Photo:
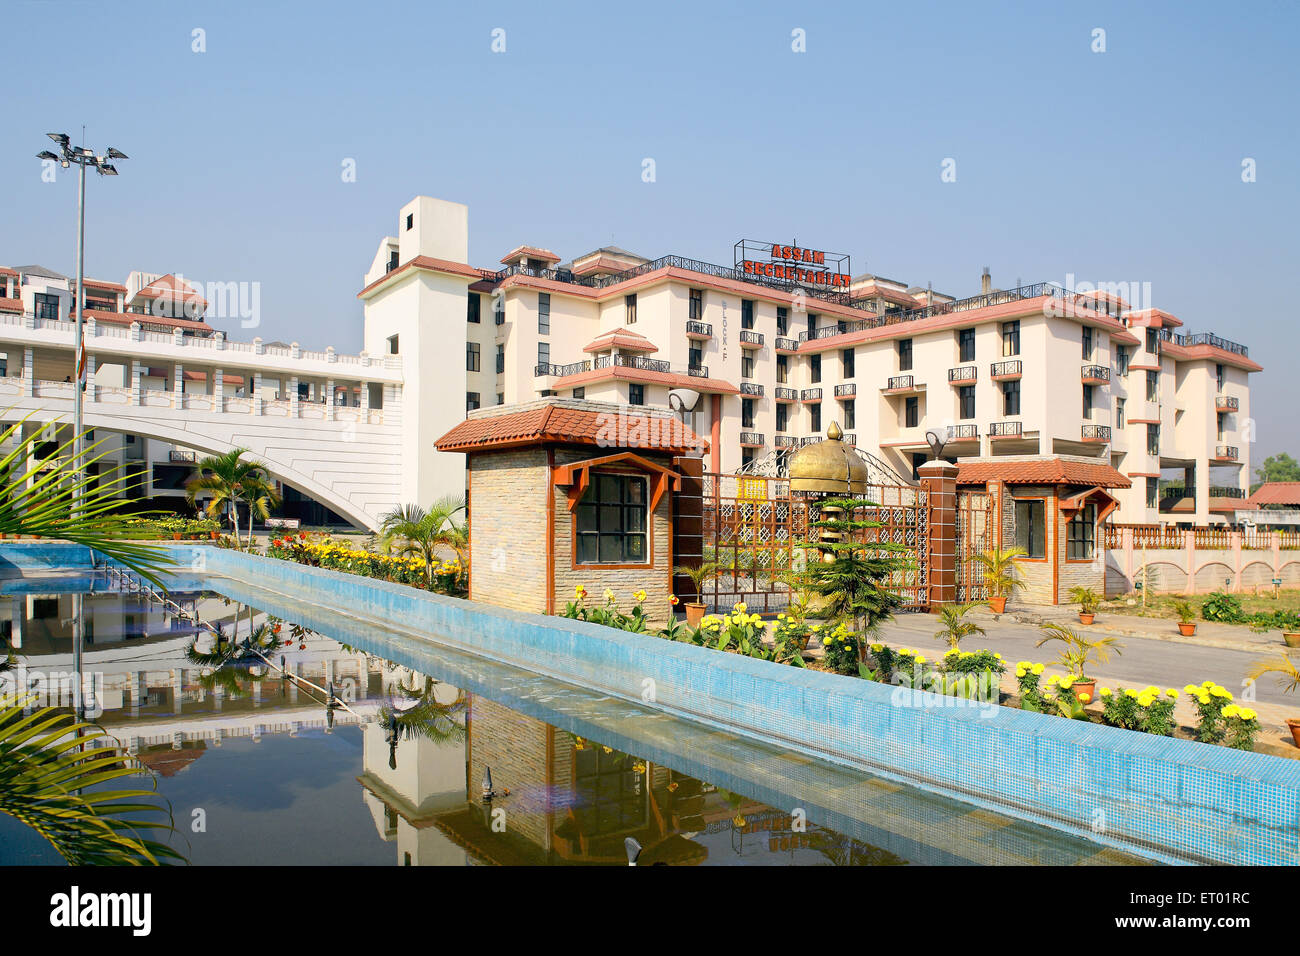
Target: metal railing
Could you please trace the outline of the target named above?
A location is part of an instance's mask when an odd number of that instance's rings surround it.
[[[793,352],[798,350],[799,344],[797,340],[784,337],[777,337],[774,344],[777,351],[789,351]]]
[[[563,365],[558,365],[547,363],[538,363],[535,367],[534,376],[546,376],[561,377],[592,370],[592,364],[590,360]],[[603,367],[599,365],[595,367]]]
[[[856,433],[845,433],[842,437],[842,442],[852,446],[856,446]]]
[[[820,401],[822,398],[822,388],[818,387],[800,390],[800,400],[805,402],[810,401]]]
[[[991,378],[1007,377],[1013,375],[1021,375],[1023,366],[1021,360],[1010,360],[991,364]]]
[[[978,438],[978,428],[977,424],[971,423],[966,424],[958,424],[950,426],[950,440]]]
[[[1107,442],[1111,441],[1111,427],[1107,425],[1091,424],[1084,423],[1081,428],[1081,439],[1087,441],[1098,441]]]
[[[856,383],[847,383],[834,386],[834,392],[835,397],[852,397],[856,396]]]
[[[741,431],[740,436],[740,443],[744,446],[762,446],[764,443],[764,437],[762,433]]]
[[[742,395],[762,396],[764,393],[764,387],[761,383],[745,382],[741,382],[739,387]]]
[[[1239,409],[1239,400],[1236,396],[1217,395],[1215,401],[1216,408],[1222,410],[1235,411]]]
[[[712,328],[711,324],[697,321],[688,321],[686,324],[686,331],[688,335],[691,334],[700,335],[708,337],[712,337]]]
[[[778,401],[798,401],[798,390],[791,388],[778,386],[774,388],[774,398]]]
[[[1181,347],[1187,347],[1199,345],[1208,345],[1244,357],[1249,357],[1248,347],[1211,333],[1178,333],[1168,329],[1161,329],[1159,338]]]
[[[1109,382],[1111,377],[1111,371],[1108,367],[1099,365],[1092,364],[1082,366],[1081,373],[1082,380],[1089,380],[1101,382]]]
[[[890,391],[897,390],[910,389],[914,387],[914,375],[901,375],[892,377],[887,380],[887,386],[886,390]]]
[[[1215,455],[1217,459],[1238,461],[1239,455],[1239,450],[1237,446],[1223,445],[1217,445]]]
[[[1023,423],[1019,421],[1003,421],[991,423],[989,429],[989,437],[1017,437],[1023,435]]]
[[[751,330],[742,329],[739,334],[739,339],[742,344],[749,344],[761,347],[764,341],[764,337],[761,333]]]
[[[962,383],[973,382],[977,380],[977,366],[972,365],[950,368],[948,375],[948,379],[950,383]]]
[[[1245,499],[1247,495],[1246,491],[1240,487],[1228,486],[1210,486],[1208,495],[1212,498],[1222,498]]]
[[[799,441],[798,437],[787,435],[777,435],[774,439],[774,446],[778,448],[787,448],[798,447]]]

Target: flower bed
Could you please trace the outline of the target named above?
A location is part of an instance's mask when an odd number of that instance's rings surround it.
[[[326,568],[421,588],[453,596],[464,595],[462,570],[458,562],[434,561],[431,578],[427,578],[424,562],[420,558],[380,553],[333,541],[329,535],[300,532],[271,539],[265,552],[266,556],[291,561],[308,566]]]

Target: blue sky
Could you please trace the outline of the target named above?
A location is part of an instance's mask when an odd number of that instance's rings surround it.
[[[6,107],[0,173],[10,185],[0,226],[0,262],[74,269],[75,180],[42,183],[36,154],[52,129],[127,151],[120,178],[89,182],[87,273],[120,282],[128,270],[175,271],[206,281],[260,281],[263,338],[359,349],[362,308],[354,297],[380,237],[394,232],[398,206],[421,192],[470,206],[471,262],[488,267],[519,242],[543,244],[567,258],[611,242],[651,257],[675,252],[729,265],[736,238],[779,239],[852,254],[852,267],[961,296],[974,293],[985,265],[999,287],[1040,280],[1150,283],[1153,304],[1181,316],[1190,331],[1214,331],[1245,344],[1267,370],[1254,378],[1255,456],[1300,448],[1293,357],[1300,342],[1290,298],[1297,274],[1300,203],[1296,93],[1300,84],[1300,7],[1293,3],[1047,4],[547,4],[174,3],[11,0],[5,4],[7,51],[0,64]],[[1243,158],[1257,161],[1257,182],[1242,183]],[[493,28],[505,29],[506,52],[491,52]],[[941,182],[941,163],[956,160],[956,182]],[[806,31],[806,53],[791,52],[794,29]],[[1106,53],[1092,52],[1093,29],[1105,29]],[[357,182],[342,182],[342,162],[356,160]],[[205,30],[206,53],[192,52],[193,29]],[[642,159],[655,160],[656,181],[642,182]]]

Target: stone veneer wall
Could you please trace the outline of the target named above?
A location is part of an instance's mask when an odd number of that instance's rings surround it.
[[[536,448],[474,454],[470,461],[470,511],[471,599],[541,614],[546,611],[546,511],[547,461],[546,450]]]
[[[470,700],[468,721],[470,738],[468,780],[471,796],[476,799],[480,793],[485,768],[492,768],[494,787],[509,787],[511,793],[496,804],[505,810],[507,829],[548,852],[552,849],[551,792],[552,774],[547,762],[557,735],[554,728],[540,720],[520,713],[480,695],[473,695]],[[559,734],[565,745],[569,744],[567,735]],[[569,782],[565,780],[555,781],[563,786]]]

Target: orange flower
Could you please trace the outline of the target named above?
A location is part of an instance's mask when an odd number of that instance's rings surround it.
[[[669,600],[670,605],[676,606],[680,603],[679,598],[675,595],[670,595]]]

